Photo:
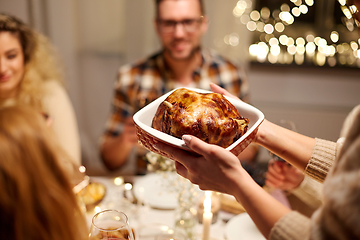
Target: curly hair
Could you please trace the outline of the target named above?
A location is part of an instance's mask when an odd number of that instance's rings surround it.
[[[0,187],[1,191],[0,198],[0,239],[29,240],[64,240],[88,240],[88,232],[85,219],[78,205],[72,189],[73,185],[68,171],[64,168],[66,163],[72,164],[55,140],[50,128],[46,124],[42,115],[32,107],[22,105],[0,108]]]
[[[57,81],[62,85],[64,84],[63,77],[63,67],[59,64],[59,60],[55,50],[47,38],[33,29],[18,18],[4,13],[0,13],[0,32],[10,32],[19,39],[23,51],[24,57],[25,72],[21,84],[20,91],[17,97],[18,103],[24,103],[43,110],[41,99],[46,93],[42,84],[47,81]]]

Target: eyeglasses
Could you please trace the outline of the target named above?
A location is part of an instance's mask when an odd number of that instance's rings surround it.
[[[360,27],[360,23],[357,17],[355,16],[359,14],[359,9],[354,5],[353,0],[338,0],[339,4],[340,2],[342,12],[343,12],[347,19],[349,21],[353,24],[354,24],[358,27]],[[349,28],[348,25],[347,27]]]
[[[191,33],[197,31],[201,22],[203,21],[203,16],[199,17],[201,18],[195,19],[187,19],[180,21],[167,20],[157,19],[157,23],[160,31],[162,33],[171,33],[175,32],[176,26],[181,23],[185,31]]]

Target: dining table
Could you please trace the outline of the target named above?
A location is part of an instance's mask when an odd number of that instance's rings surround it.
[[[224,239],[231,240],[236,239],[241,240],[250,239],[254,240],[258,239],[260,240],[264,239],[259,231],[246,212],[240,214],[219,209],[214,212],[216,218],[209,227],[206,239],[204,239],[204,233],[203,214],[196,213],[201,205],[200,196],[204,196],[204,191],[200,190],[196,185],[191,186],[191,191],[195,191],[197,195],[196,201],[193,201],[192,207],[194,220],[192,226],[188,226],[181,229],[176,223],[179,206],[179,192],[176,191],[170,192],[168,187],[175,183],[158,173],[152,173],[141,176],[120,176],[116,177],[108,176],[90,176],[90,182],[100,183],[105,187],[106,191],[102,200],[87,210],[85,214],[89,227],[90,227],[93,216],[97,213],[104,210],[111,209],[120,211],[126,214],[130,227],[133,229],[136,240],[156,240],[158,235],[166,232],[173,231],[179,232],[183,236],[179,239],[223,240]],[[179,179],[174,181],[178,183]]]

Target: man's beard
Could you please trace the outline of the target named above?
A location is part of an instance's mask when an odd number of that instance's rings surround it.
[[[190,53],[186,56],[182,57],[178,57],[174,56],[174,55],[170,49],[166,48],[165,47],[164,51],[172,60],[177,61],[186,61],[192,59],[196,54],[196,53],[200,51],[200,45],[199,45],[195,46],[195,47],[191,49]]]

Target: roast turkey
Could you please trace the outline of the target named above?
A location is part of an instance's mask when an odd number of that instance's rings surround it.
[[[238,111],[223,95],[216,93],[200,93],[184,88],[179,88],[171,94],[160,104],[152,121],[152,127],[169,135],[180,138],[185,134],[189,134],[197,137],[208,143],[218,145],[225,148],[229,146],[243,135],[247,131],[249,120],[241,116]]]

